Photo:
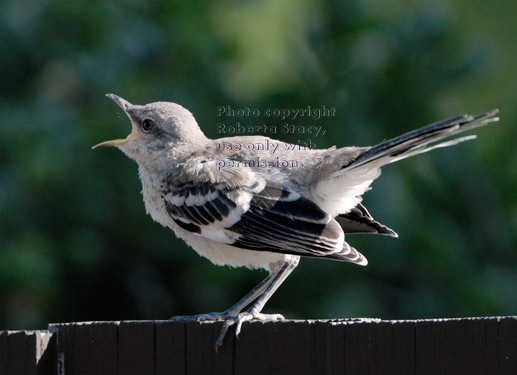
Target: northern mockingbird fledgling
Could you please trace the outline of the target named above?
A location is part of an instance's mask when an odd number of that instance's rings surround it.
[[[439,122],[386,141],[374,147],[350,147],[322,149],[306,149],[262,136],[240,136],[213,140],[206,137],[189,111],[176,103],[158,102],[145,105],[134,105],[116,95],[108,94],[126,113],[132,124],[132,133],[125,139],[104,142],[94,147],[115,146],[138,163],[146,210],[155,221],[171,229],[197,252],[218,265],[241,266],[267,269],[269,276],[232,307],[222,313],[201,314],[190,318],[200,320],[226,320],[215,347],[221,345],[229,326],[235,324],[237,336],[243,322],[254,319],[283,319],[282,315],[265,315],[260,312],[267,301],[297,265],[301,256],[330,259],[366,265],[367,259],[345,241],[345,233],[376,233],[397,237],[394,231],[374,220],[361,202],[361,197],[380,174],[382,166],[439,147],[450,146],[476,137],[472,135],[443,140],[461,132],[497,121],[496,110],[477,116],[464,115]]]

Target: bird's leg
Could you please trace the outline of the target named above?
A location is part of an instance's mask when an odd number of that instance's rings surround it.
[[[236,326],[235,332],[236,338],[239,334],[243,322],[255,319],[260,320],[284,320],[283,316],[279,314],[262,314],[261,311],[266,303],[294,269],[298,265],[299,257],[292,257],[286,262],[284,262],[276,272],[272,272],[271,275],[249,294],[254,296],[252,300],[248,300],[246,304],[242,305],[240,300],[235,306],[239,305],[241,309],[254,299],[256,300],[247,311],[243,312],[238,311],[235,315],[227,317],[216,342],[216,351],[221,346],[229,327],[235,324]],[[233,306],[232,308],[227,311],[233,310]]]
[[[178,316],[172,317],[168,320],[178,321],[176,320],[197,321],[213,321],[222,320],[237,316],[244,308],[250,304],[261,295],[271,282],[276,275],[276,273],[270,273],[267,277],[234,305],[225,311],[220,313],[216,312],[207,313],[188,316]]]
[[[270,273],[266,278],[235,304],[224,312],[222,313],[228,316],[235,316],[239,314],[243,309],[254,301],[260,296],[261,296],[270,284],[276,275],[276,273]]]
[[[227,310],[221,313],[214,312],[189,316],[181,316],[171,317],[170,320],[177,321],[177,320],[196,321],[209,321],[226,320],[222,328],[215,345],[216,350],[222,346],[224,338],[230,326],[236,325],[235,335],[238,336],[243,322],[253,320],[282,320],[285,318],[280,314],[262,314],[261,311],[266,303],[278,288],[285,280],[298,264],[300,258],[292,256],[288,261],[276,264],[276,267],[272,267],[271,272],[265,279],[234,305]],[[254,302],[247,311],[241,312],[244,308]]]

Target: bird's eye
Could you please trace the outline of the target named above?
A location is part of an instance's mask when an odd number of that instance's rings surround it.
[[[149,119],[144,119],[141,125],[141,129],[145,132],[147,133],[151,131],[155,128],[155,123],[153,120]]]

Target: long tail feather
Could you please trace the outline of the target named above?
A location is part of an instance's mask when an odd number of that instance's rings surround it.
[[[457,134],[498,121],[500,119],[494,116],[499,112],[496,109],[489,112],[476,116],[465,115],[441,121],[410,132],[381,143],[371,148],[367,151],[360,155],[352,162],[342,169],[348,170],[357,168],[365,164],[378,161],[380,166],[418,154],[426,152],[436,148],[452,146],[461,142],[474,139],[476,135],[455,138],[448,141],[440,142],[445,139]]]

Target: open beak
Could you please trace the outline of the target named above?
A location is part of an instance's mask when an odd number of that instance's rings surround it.
[[[107,147],[118,147],[128,142],[131,138],[134,133],[133,130],[126,139],[119,139],[107,141],[98,144],[92,147],[92,149]],[[126,111],[133,105],[121,97],[113,94],[106,94],[107,98],[108,97],[117,103],[131,119],[130,114]]]

